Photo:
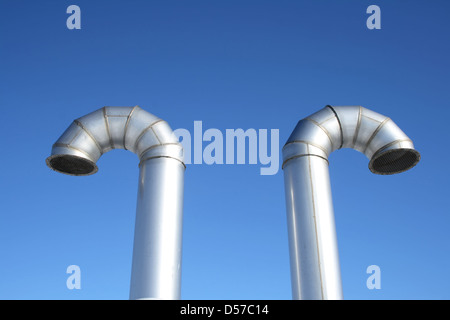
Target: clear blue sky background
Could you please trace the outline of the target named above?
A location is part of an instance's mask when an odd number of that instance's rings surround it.
[[[368,159],[354,150],[341,150],[330,155],[330,168],[345,299],[449,299],[450,242],[449,237],[448,172],[445,160],[449,159],[450,43],[450,1],[372,1],[358,0],[336,1],[233,0],[221,1],[17,1],[0,1],[0,105],[1,109],[0,206],[0,299],[128,299],[138,174],[138,157],[120,149],[106,154],[98,161],[99,173],[86,177],[71,177],[53,172],[44,164],[54,142],[74,119],[106,105],[141,107],[168,121],[173,128],[193,129],[193,121],[202,120],[204,129],[280,129],[280,148],[288,138],[297,121],[327,105],[361,105],[391,117],[412,139],[423,158],[415,169],[396,176],[376,176],[368,170]],[[283,174],[281,169],[273,176],[259,176],[260,165],[187,165],[185,184],[182,299],[291,299]],[[81,7],[82,30],[66,29],[66,8],[73,3]],[[66,289],[66,267],[75,263],[81,267],[81,290]],[[366,8],[373,3],[381,7],[382,30],[368,30]],[[381,267],[381,290],[368,290],[366,268],[375,264]]]

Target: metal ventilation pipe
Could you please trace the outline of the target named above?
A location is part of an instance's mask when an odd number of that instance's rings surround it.
[[[47,165],[55,171],[76,176],[90,175],[98,171],[96,163],[101,155],[113,149],[125,149],[136,153],[140,160],[140,167],[131,278],[130,299],[180,299],[182,231],[182,216],[184,173],[185,169],[182,146],[166,122],[136,106],[137,107],[104,107],[74,121],[53,146],[51,156],[46,159]]]
[[[394,122],[389,118],[359,106],[334,107],[327,106],[321,110],[298,122],[282,151],[288,226],[288,233],[290,256],[291,279],[293,299],[342,299],[343,295],[333,208],[328,167],[328,155],[335,150],[343,148],[352,148],[363,153],[370,159],[369,168],[373,173],[384,175],[399,173],[414,167],[420,161],[420,154],[415,150],[412,142]]]

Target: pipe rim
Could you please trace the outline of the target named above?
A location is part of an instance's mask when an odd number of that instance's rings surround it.
[[[98,171],[98,167],[95,162],[87,158],[75,155],[67,154],[57,154],[49,156],[46,160],[46,163],[49,168],[57,172],[73,176],[86,176],[94,174]]]
[[[393,149],[387,150],[375,153],[372,157],[369,163],[369,168],[371,172],[376,174],[383,175],[390,175],[404,172],[412,168],[417,165],[420,160],[421,156],[417,150],[409,148],[397,148]]]

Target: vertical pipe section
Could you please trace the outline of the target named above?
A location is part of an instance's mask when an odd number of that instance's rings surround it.
[[[133,254],[130,293],[130,299],[180,299],[181,265],[182,237],[182,216],[184,165],[179,161],[172,158],[159,157],[149,159],[141,162],[140,169]]]
[[[329,299],[334,300],[343,298],[338,250],[333,208],[327,160],[317,156],[303,156],[289,161],[284,168],[287,214],[292,290],[292,297],[296,300],[316,300]]]

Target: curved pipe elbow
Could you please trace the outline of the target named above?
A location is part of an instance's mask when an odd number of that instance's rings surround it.
[[[338,107],[326,106],[326,107],[298,122],[296,127],[283,148],[283,168],[290,160],[304,156],[318,156],[328,160],[329,154],[335,150],[343,148],[352,148],[365,154],[369,160],[369,169],[375,174],[393,174],[405,171],[415,166],[420,161],[420,153],[415,150],[411,139],[389,118],[360,106],[350,106]]]
[[[129,150],[137,154],[141,162],[152,158],[163,157],[174,158],[184,164],[183,149],[177,138],[167,123],[137,106],[133,107],[105,107],[97,110],[74,121],[53,146],[51,156],[46,159],[47,164],[52,170],[71,175],[89,175],[99,171],[96,163],[101,155],[113,149],[124,149]]]

